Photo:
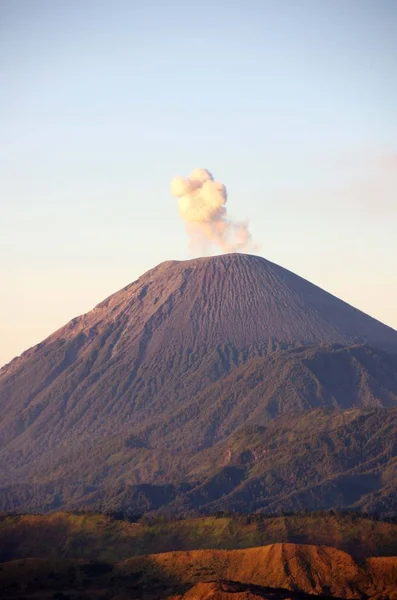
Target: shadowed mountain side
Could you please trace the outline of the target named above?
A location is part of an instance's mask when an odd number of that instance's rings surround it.
[[[379,409],[365,412],[359,409],[335,410],[317,409],[302,415],[286,415],[270,421],[266,425],[243,427],[225,440],[195,455],[167,451],[161,446],[143,446],[134,436],[116,437],[75,448],[67,453],[47,459],[31,467],[31,483],[4,484],[0,493],[0,510],[47,511],[61,508],[114,511],[120,509],[133,513],[165,511],[173,513],[208,512],[232,509],[245,512],[263,510],[274,513],[283,510],[360,508],[391,515],[397,508],[395,491],[397,483],[397,409]],[[40,484],[36,473],[41,474]]]
[[[175,406],[170,421],[163,413],[157,419],[153,416],[153,428],[161,439],[166,440],[174,437],[176,427],[180,446],[185,452],[184,441],[188,440],[189,448],[198,449],[210,446],[234,432],[240,425],[265,423],[270,419],[285,414],[291,415],[306,412],[318,407],[325,407],[344,410],[355,407],[366,409],[397,406],[397,354],[390,354],[361,346],[346,347],[324,346],[319,348],[301,348],[294,350],[274,352],[267,356],[252,358],[223,377],[219,378],[192,398],[186,397],[181,407]],[[216,365],[220,372],[220,358]]]
[[[315,410],[300,416],[284,416],[269,422],[266,426],[254,426],[241,429],[225,441],[201,453],[191,462],[190,477],[201,482],[195,487],[179,495],[170,506],[179,511],[197,509],[209,512],[219,510],[235,510],[245,512],[260,510],[275,512],[282,510],[316,510],[324,508],[345,508],[350,507],[393,514],[397,509],[396,493],[397,483],[397,409],[364,412],[358,410],[338,411]]]
[[[262,357],[247,358],[242,366],[231,366],[230,354],[225,348],[209,354],[201,361],[200,368],[192,369],[183,376],[184,386],[172,381],[173,389],[161,384],[158,373],[149,369],[146,375],[146,382],[154,386],[150,402],[138,390],[131,405],[120,404],[120,412],[113,412],[103,401],[100,389],[88,388],[89,406],[84,401],[74,404],[55,395],[40,403],[33,402],[24,408],[11,407],[0,426],[5,464],[15,481],[26,471],[44,478],[46,470],[53,475],[57,458],[64,463],[72,442],[76,455],[92,441],[96,444],[110,446],[124,437],[124,457],[129,460],[132,450],[151,461],[157,449],[172,451],[184,450],[186,457],[223,439],[243,424],[262,423],[283,414],[298,414],[320,406],[344,409],[354,407],[365,409],[397,406],[397,356],[362,346],[344,347],[323,347],[274,352]],[[78,462],[81,466],[91,458],[84,453]],[[117,469],[117,461],[124,468],[123,456],[119,456],[113,467]],[[201,381],[205,388],[198,392],[195,381]],[[34,457],[34,465],[29,464]]]

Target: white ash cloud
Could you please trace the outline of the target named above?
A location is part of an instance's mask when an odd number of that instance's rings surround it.
[[[171,184],[171,192],[178,200],[179,213],[185,224],[193,245],[205,247],[212,245],[218,246],[224,252],[244,251],[253,248],[251,237],[247,223],[236,221],[228,217],[226,208],[227,196],[226,187],[221,183],[216,181],[208,170],[200,168],[195,170],[188,178],[175,177]]]

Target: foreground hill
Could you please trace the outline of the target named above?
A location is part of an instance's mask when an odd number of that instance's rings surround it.
[[[332,597],[320,595],[315,596],[299,592],[294,592],[287,590],[266,587],[249,584],[243,584],[239,582],[217,580],[213,582],[201,582],[195,585],[182,596],[174,596],[172,600],[258,600],[262,599],[271,600],[313,600],[313,598],[326,600]]]
[[[323,594],[345,598],[382,597],[392,599],[397,598],[397,558],[371,558],[359,564],[348,554],[330,547],[290,544],[275,544],[269,546],[232,551],[210,550],[168,553],[132,558],[119,564],[120,571],[125,574],[141,573],[142,580],[156,579],[166,585],[171,585],[175,582],[186,587],[198,581],[207,581],[215,579],[225,579],[267,587],[292,590],[314,594]]]
[[[163,263],[83,316],[77,318],[0,370],[0,509],[47,511],[62,507],[112,508],[115,501],[134,510],[151,510],[170,505],[172,510],[201,508],[218,500],[211,492],[206,503],[196,494],[180,499],[215,475],[204,456],[199,479],[196,460],[201,452],[233,438],[245,425],[263,425],[286,414],[300,415],[315,408],[346,410],[352,408],[364,411],[393,408],[397,403],[397,332],[279,266],[256,256],[234,254],[182,262]],[[354,498],[341,497],[338,485],[320,493],[315,490],[324,480],[324,470],[307,482],[297,481],[298,489],[314,488],[312,508],[361,504],[375,510],[392,509],[385,469],[394,456],[388,438],[383,443],[374,424],[379,446],[375,449],[378,460],[368,465],[368,455],[357,455],[350,466],[331,457],[328,479],[339,477],[351,468],[368,469],[369,476]],[[255,498],[256,508],[284,507],[284,498]],[[247,474],[247,468],[230,471],[233,486]],[[299,500],[285,499],[285,508],[301,506],[308,500],[301,495]],[[298,473],[306,468],[301,462]]]
[[[270,600],[329,600],[334,599],[397,600],[397,524],[365,519],[350,515],[313,515],[265,518],[256,515],[230,518],[200,518],[167,522],[131,523],[101,515],[56,513],[48,516],[33,515],[3,516],[0,521],[0,597],[4,599],[77,600],[252,600],[263,598]]]
[[[2,563],[0,571],[0,592],[3,599],[20,597],[29,598],[100,598],[104,600],[133,598],[163,600],[185,594],[186,599],[229,600],[232,593],[245,594],[236,600],[255,598],[252,594],[274,600],[280,599],[306,600],[308,594],[339,598],[393,600],[397,599],[397,558],[371,558],[358,564],[349,554],[324,546],[285,544],[276,544],[268,546],[243,550],[207,550],[158,554],[135,557],[120,563],[89,563],[82,561],[43,559],[27,559]],[[226,580],[240,583],[228,589],[218,583],[214,590],[214,581]]]

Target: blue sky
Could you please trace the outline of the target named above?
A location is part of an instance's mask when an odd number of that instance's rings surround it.
[[[207,168],[228,187],[228,212],[237,219],[248,219],[260,254],[294,271],[390,325],[397,328],[397,3],[393,0],[252,0],[242,1],[87,0],[0,0],[0,259],[2,290],[0,297],[0,365],[163,260],[190,258],[188,239],[169,188],[174,175],[187,175],[196,167]]]

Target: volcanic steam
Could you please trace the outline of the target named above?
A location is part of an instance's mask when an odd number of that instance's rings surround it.
[[[224,252],[244,251],[252,248],[251,236],[249,232],[247,223],[235,221],[228,217],[226,208],[227,196],[226,188],[222,183],[216,182],[208,169],[195,169],[189,178],[175,177],[171,184],[171,193],[178,198],[178,206],[180,215],[184,221],[193,246],[199,246],[202,251],[211,245],[216,245]]]

